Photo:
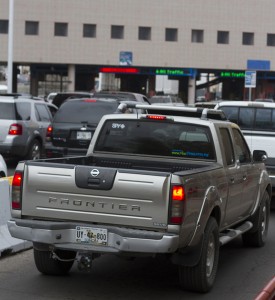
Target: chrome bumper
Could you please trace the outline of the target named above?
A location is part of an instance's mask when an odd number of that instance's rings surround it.
[[[173,253],[178,249],[179,240],[179,236],[174,234],[161,233],[152,231],[132,229],[109,226],[96,226],[88,224],[77,224],[65,222],[50,222],[31,220],[23,220],[12,220],[8,221],[8,228],[10,233],[13,237],[25,240],[48,245],[53,248],[65,249],[79,251],[88,251],[102,253],[144,253],[142,254]],[[104,228],[108,229],[108,242],[107,246],[97,246],[89,244],[81,244],[76,242],[76,225]]]

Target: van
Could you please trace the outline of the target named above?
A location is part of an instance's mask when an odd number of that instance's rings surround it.
[[[215,107],[215,108],[223,111],[226,115],[227,119],[239,125],[252,152],[253,150],[261,148],[267,152],[268,157],[266,161],[266,167],[272,181],[273,191],[273,196],[275,193],[275,103],[270,102],[244,101],[220,101]]]

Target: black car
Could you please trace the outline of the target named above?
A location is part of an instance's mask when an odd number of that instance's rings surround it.
[[[45,149],[46,157],[50,158],[55,157],[60,157],[81,155],[85,155],[89,146],[93,134],[102,116],[108,114],[112,114],[118,112],[118,107],[121,101],[114,99],[84,98],[82,99],[74,99],[64,102],[56,113],[52,123],[48,128],[47,135],[47,141]],[[126,112],[135,112],[133,110]]]
[[[87,92],[79,92],[75,91],[77,92],[60,92],[55,95],[52,100],[52,104],[57,105],[55,106],[59,107],[61,106],[63,102],[67,101],[68,99],[83,98],[87,98],[92,96],[94,94]]]

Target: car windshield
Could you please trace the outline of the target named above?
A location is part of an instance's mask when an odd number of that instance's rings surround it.
[[[209,128],[202,126],[178,123],[165,122],[161,121],[135,120],[110,120],[105,123],[95,147],[95,152],[100,151],[118,153],[122,153],[161,156],[203,159],[215,159],[215,153]]]
[[[118,102],[105,101],[105,102],[92,99],[88,99],[80,101],[69,101],[63,104],[56,113],[54,118],[54,122],[61,123],[79,123],[83,122],[94,123],[98,123],[103,115],[107,114],[111,114],[115,112],[118,106]]]

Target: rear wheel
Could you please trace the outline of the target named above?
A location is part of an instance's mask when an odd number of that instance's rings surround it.
[[[265,244],[266,239],[268,230],[269,219],[270,215],[270,197],[266,190],[264,194],[259,208],[258,209],[255,215],[251,220],[253,224],[253,226],[251,230],[247,232],[242,235],[242,238],[244,245],[248,246],[261,247]]]
[[[26,158],[28,160],[33,160],[40,159],[41,157],[42,152],[42,148],[41,144],[38,140],[34,140],[31,144],[28,151]]]
[[[179,266],[179,277],[180,285],[183,289],[198,292],[208,292],[213,286],[215,279],[217,271],[219,255],[219,240],[218,225],[216,221],[213,217],[210,217],[206,226],[204,235],[203,240],[202,251],[200,259],[197,265],[193,267],[189,267]]]
[[[36,266],[39,272],[46,275],[64,275],[68,273],[73,265],[75,257],[76,257],[76,252],[72,251],[60,250],[58,250],[55,252],[59,258],[59,259],[53,257],[53,253],[50,251],[44,251],[38,250],[34,248],[33,250],[34,252],[34,258]]]

